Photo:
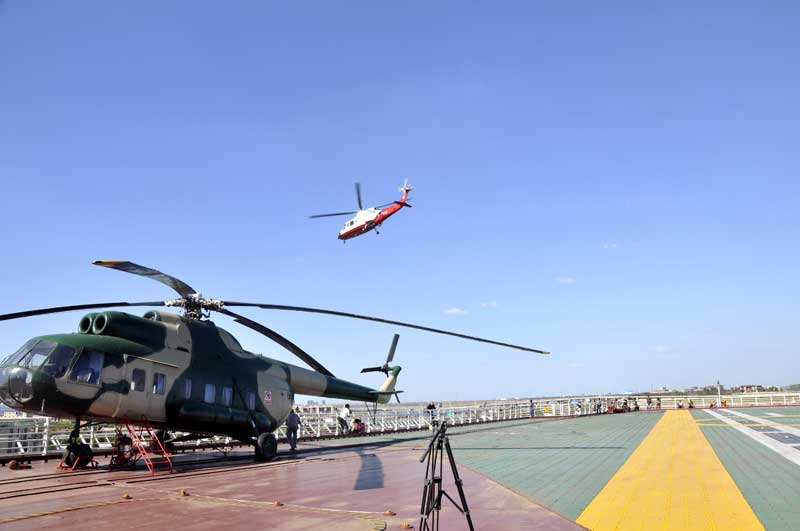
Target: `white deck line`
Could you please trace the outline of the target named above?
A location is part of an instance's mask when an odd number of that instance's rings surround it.
[[[799,466],[800,466],[800,452],[793,447],[777,441],[765,435],[764,433],[742,426],[737,422],[718,413],[710,410],[706,410],[707,413],[729,425],[752,439],[757,441]]]
[[[778,413],[768,412],[767,411],[766,415],[774,417],[783,417],[784,415]]]
[[[737,411],[727,410],[731,413],[743,418],[747,419],[765,426],[769,426],[778,428],[782,431],[795,435],[800,436],[800,429],[796,427],[790,426],[761,417],[758,417]]]

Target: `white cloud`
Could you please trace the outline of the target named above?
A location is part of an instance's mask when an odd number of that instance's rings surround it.
[[[606,249],[616,249],[618,246],[618,244],[614,242],[607,242],[603,244],[603,248]]]
[[[450,308],[445,310],[444,309],[444,313],[448,315],[464,315],[468,312],[464,310],[459,308]]]
[[[563,284],[573,284],[577,281],[574,277],[568,276],[560,276],[555,278],[556,282]]]
[[[497,308],[498,306],[497,302],[493,301],[489,302],[483,302],[481,303],[481,307],[488,308]]]

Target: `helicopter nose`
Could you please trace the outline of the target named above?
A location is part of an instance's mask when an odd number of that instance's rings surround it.
[[[32,398],[32,376],[31,372],[23,368],[17,367],[4,367],[0,369],[0,400],[7,405],[13,407]]]

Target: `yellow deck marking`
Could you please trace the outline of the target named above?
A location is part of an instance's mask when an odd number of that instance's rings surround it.
[[[594,531],[764,531],[764,527],[756,516],[689,412],[685,411],[667,411],[648,435],[580,516],[577,522]]]

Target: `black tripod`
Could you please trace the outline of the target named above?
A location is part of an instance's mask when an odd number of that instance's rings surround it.
[[[470,531],[475,531],[471,518],[463,488],[463,482],[459,475],[448,438],[445,434],[447,427],[446,421],[442,421],[434,435],[427,449],[419,461],[423,463],[427,458],[425,483],[422,496],[419,527],[420,531],[439,531],[439,513],[443,496],[447,497],[452,503],[466,518]],[[461,506],[442,488],[442,474],[445,449],[460,498]]]

